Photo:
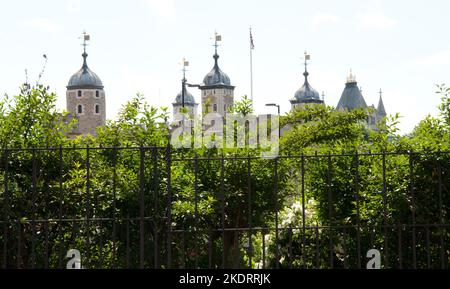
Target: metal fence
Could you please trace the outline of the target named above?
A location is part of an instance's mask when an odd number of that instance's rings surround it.
[[[0,206],[3,210],[0,225],[0,263],[2,268],[66,268],[68,250],[75,249],[81,253],[81,267],[86,268],[365,268],[371,257],[366,254],[371,248],[381,252],[381,268],[447,268],[450,248],[445,242],[449,238],[450,180],[450,152],[424,153],[407,152],[391,153],[288,155],[266,160],[259,157],[220,154],[196,155],[188,151],[175,151],[168,147],[128,147],[66,148],[60,147],[40,149],[2,149],[0,166],[1,184]]]

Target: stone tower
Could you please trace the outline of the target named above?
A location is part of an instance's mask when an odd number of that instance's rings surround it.
[[[83,63],[82,68],[71,77],[67,85],[66,100],[67,110],[69,113],[69,118],[76,118],[78,121],[76,126],[70,135],[83,135],[88,134],[95,135],[95,129],[99,126],[105,125],[106,117],[106,108],[104,87],[99,77],[88,67],[87,62],[86,43],[89,39],[89,35],[84,34],[84,51],[82,55],[83,59]]]
[[[215,37],[215,42],[214,67],[204,78],[203,83],[199,88],[201,92],[202,113],[216,113],[222,116],[225,116],[226,112],[234,105],[234,86],[231,85],[229,76],[219,69],[218,61],[219,57],[217,51],[218,41],[221,41],[221,36],[216,34]]]

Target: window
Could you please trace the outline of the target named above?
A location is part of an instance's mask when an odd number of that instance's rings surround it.
[[[95,94],[96,97],[99,97],[99,91],[96,91]]]
[[[80,97],[82,96],[82,92],[80,89],[77,94],[79,98]]]
[[[217,104],[214,104],[213,107],[213,111],[216,112],[217,110]]]
[[[99,104],[95,104],[94,110],[95,112],[95,114],[99,114],[100,112]]]
[[[82,114],[83,112],[83,108],[81,104],[80,103],[77,107],[77,112],[78,114]]]

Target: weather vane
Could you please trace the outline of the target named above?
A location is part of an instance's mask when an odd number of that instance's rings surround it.
[[[305,50],[304,54],[304,58],[305,72],[307,69],[307,61],[311,60],[310,59],[310,56]]]
[[[84,29],[82,39],[83,39],[83,43],[82,45],[84,49],[84,53],[86,53],[87,41],[90,41],[90,36]]]
[[[215,43],[214,43],[213,47],[214,45],[215,49],[216,55],[217,53],[217,49],[219,45],[219,44],[217,43],[222,41],[221,35],[216,32],[218,31],[215,31],[214,38]]]
[[[183,80],[187,79],[185,77],[185,76],[187,69],[185,68],[189,66],[189,61],[185,60],[187,59],[183,57],[182,61],[183,69],[182,68],[183,76]]]

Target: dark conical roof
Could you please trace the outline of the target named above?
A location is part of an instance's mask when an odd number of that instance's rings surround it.
[[[85,53],[83,53],[83,64],[82,68],[71,77],[67,85],[67,89],[103,89],[103,84],[99,77],[89,68],[87,64],[86,59],[88,55]]]
[[[385,117],[387,114],[385,110],[385,109],[381,95],[380,97],[377,109],[377,116],[380,117]]]
[[[204,77],[203,84],[205,86],[211,86],[220,85],[231,86],[230,77],[229,79],[228,75],[221,70],[218,65],[218,60],[219,56],[217,53],[214,55],[215,63],[213,69]]]
[[[343,92],[336,108],[338,110],[351,110],[361,108],[367,108],[367,105],[363,97],[355,79],[351,74],[347,81],[345,88]]]

